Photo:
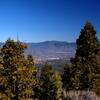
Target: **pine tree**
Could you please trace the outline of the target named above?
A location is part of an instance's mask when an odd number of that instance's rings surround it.
[[[46,63],[42,70],[40,79],[41,83],[40,87],[41,91],[41,93],[40,100],[62,100],[62,87],[61,76],[58,72],[54,72],[52,69],[52,66],[51,65]]]
[[[36,77],[37,72],[37,68],[35,67],[33,57],[30,55],[28,55],[27,60],[24,56],[24,49],[27,48],[27,45],[22,43],[18,41],[19,42],[16,42],[10,39],[8,39],[4,45],[1,50],[2,58],[0,62],[0,88],[2,88],[0,93],[1,95],[0,97],[3,98],[8,99],[6,100],[10,99],[12,100],[27,99],[31,99],[29,98],[33,99],[34,97],[34,87],[37,85],[38,81]]]
[[[0,49],[0,99],[4,98],[5,100],[9,99],[9,98],[5,91],[6,91],[7,85],[7,81],[5,77],[5,74],[3,65],[3,61],[1,51]]]
[[[52,95],[53,93],[52,100],[62,100],[62,92],[63,94],[62,85],[62,80],[61,76],[59,72],[55,71],[54,74],[52,83],[53,85],[53,90]]]
[[[32,81],[30,84],[31,88],[30,86],[30,91],[34,92],[32,93],[34,94],[31,94],[31,96],[34,100],[38,100],[40,95],[40,90],[39,85],[40,87],[39,80],[37,77],[38,69],[35,65],[34,62],[32,55],[28,55],[27,58],[28,63],[27,67],[29,71],[28,72],[28,77],[30,73],[30,78],[26,77]]]
[[[21,68],[21,75],[20,84],[21,84],[20,88],[22,88],[21,93],[22,98],[25,99],[30,99],[35,98],[34,93],[35,95],[34,91],[35,93],[34,88],[37,84],[38,82],[38,81],[36,77],[37,72],[37,68],[35,67],[33,58],[30,54],[29,56],[28,54],[26,62],[26,66],[23,66],[22,70]]]
[[[82,29],[79,37],[76,42],[77,46],[75,57],[76,58],[72,59],[71,60],[73,66],[72,70],[73,70],[72,74],[73,72],[73,84],[75,88],[76,89],[85,90],[89,90],[93,89],[94,84],[95,84],[97,79],[95,78],[98,73],[100,77],[100,66],[97,59],[98,56],[100,51],[99,48],[99,44],[98,40],[96,36],[96,32],[90,22],[87,22],[83,29]]]
[[[62,77],[63,87],[64,90],[65,88],[65,91],[71,90],[73,86],[72,83],[71,78],[72,74],[72,70],[71,66],[70,66],[67,64],[65,64]]]
[[[3,59],[3,64],[2,62],[3,66],[3,76],[5,77],[6,83],[7,84],[5,92],[7,95],[11,100],[13,99],[18,100],[18,75],[17,71],[18,71],[17,69],[20,64],[21,64],[24,57],[24,50],[26,47],[26,46],[19,42],[14,42],[13,40],[9,39],[8,39],[4,45],[1,50],[1,52]]]
[[[52,96],[51,98],[52,87],[53,89],[52,84],[52,79],[53,75],[52,66],[46,63],[44,67],[42,68],[40,80],[41,82],[40,89],[41,87],[41,94],[40,99],[43,100],[51,100]]]

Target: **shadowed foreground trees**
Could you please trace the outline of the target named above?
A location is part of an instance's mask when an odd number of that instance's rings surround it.
[[[72,75],[73,75],[71,66],[70,66],[67,64],[65,64],[63,73],[62,77],[63,87],[65,90],[66,91],[72,90],[73,88],[73,84],[71,79]]]
[[[43,66],[40,79],[41,83],[40,88],[41,86],[40,90],[41,88],[41,93],[40,100],[62,100],[62,86],[61,77],[59,73],[57,72],[53,72],[52,67],[52,66],[46,63],[44,67]]]
[[[59,73],[53,70],[51,65],[47,63],[45,64],[40,73],[39,73],[37,68],[34,64],[34,60],[32,56],[31,55],[25,56],[24,55],[24,51],[27,47],[27,45],[20,42],[16,42],[10,39],[9,38],[1,49],[0,54],[0,100],[72,100],[71,98],[67,96],[68,92],[71,93],[81,95],[81,91],[82,93],[85,90],[85,95],[87,95],[88,93],[88,98],[90,98],[89,95],[88,91],[93,91],[97,94],[100,95],[100,49],[98,40],[96,36],[96,32],[91,24],[92,23],[87,22],[83,29],[82,29],[79,37],[76,42],[77,46],[75,57],[71,59],[71,61],[72,65],[70,66],[66,64],[65,65],[62,77]],[[36,77],[38,72],[40,76]],[[75,93],[72,91],[76,91]]]
[[[25,59],[24,54],[24,50],[27,46],[26,45],[19,42],[15,42],[12,40],[8,39],[4,45],[1,50],[2,58],[1,67],[0,65],[1,70],[0,75],[2,79],[0,85],[3,89],[1,91],[2,94],[5,95],[6,98],[13,100],[18,100],[22,98],[31,97],[35,94],[32,92],[34,92],[32,88],[35,83],[36,85],[36,76],[35,78],[37,70],[35,66],[34,65],[33,59],[32,56],[28,56],[27,59]]]
[[[96,32],[91,24],[92,23],[87,22],[83,29],[81,30],[80,35],[76,42],[77,46],[77,47],[75,56],[76,57],[71,59],[72,67],[70,68],[68,67],[64,69],[63,80],[64,85],[67,90],[70,88],[71,88],[70,83],[72,83],[73,88],[71,89],[76,90],[89,90],[97,92],[95,93],[100,93],[100,60],[99,62],[98,57],[100,57],[100,51],[99,42],[96,36]]]
[[[62,96],[62,86],[61,77],[59,73],[52,70],[52,66],[46,63],[42,70],[40,80],[36,77],[38,69],[35,67],[33,57],[30,55],[29,55],[26,57],[24,57],[24,50],[27,46],[26,45],[21,43],[22,42],[16,42],[10,39],[9,38],[1,49],[1,56],[2,56],[0,60],[0,95],[1,99],[6,100],[42,100],[53,100],[51,99],[57,100],[61,100]]]
[[[18,80],[19,82],[18,77],[19,77],[18,74],[18,67],[22,65],[23,63],[24,65],[24,59],[25,61],[24,57],[24,53],[23,55],[24,51],[24,47],[25,48],[23,44],[22,46],[22,44],[18,42],[14,42],[13,40],[8,39],[4,45],[1,50],[2,58],[2,68],[3,66],[2,70],[3,68],[2,73],[3,77],[5,77],[6,83],[5,82],[6,86],[6,87],[4,91],[10,99],[16,98],[17,100],[18,98]]]

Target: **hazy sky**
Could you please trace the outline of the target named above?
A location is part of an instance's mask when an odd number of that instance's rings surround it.
[[[63,41],[74,42],[78,36],[80,32],[81,29],[84,25],[87,20],[91,22],[94,26],[97,31],[98,38],[100,38],[100,0],[0,0],[0,41],[6,41],[8,37],[10,37],[14,39],[16,39],[18,32],[19,38],[20,40],[25,42],[39,42],[49,40],[54,40]]]

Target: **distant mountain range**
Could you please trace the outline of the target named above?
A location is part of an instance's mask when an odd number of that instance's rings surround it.
[[[40,61],[53,60],[66,59],[70,60],[69,59],[74,56],[75,52],[76,44],[75,43],[71,43],[58,41],[44,41],[46,42],[34,43],[27,43],[28,47],[29,48],[25,50],[25,55],[32,54],[34,58],[37,62]],[[1,47],[4,43],[0,43]]]
[[[71,43],[56,41],[44,41],[46,42],[34,43],[27,43],[28,47],[28,48],[29,49],[25,50],[25,54],[32,54],[34,58],[38,60],[38,61],[45,60],[43,61],[48,60],[54,60],[59,59],[57,60],[62,59],[68,59],[68,60],[72,57],[74,56],[75,52],[76,44],[75,43]]]

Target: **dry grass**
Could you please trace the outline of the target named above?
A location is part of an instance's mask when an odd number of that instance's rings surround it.
[[[100,100],[100,96],[99,98],[94,92],[88,91],[73,91],[65,92],[64,90],[64,97],[66,97],[64,98],[69,97],[73,100]],[[66,99],[66,100],[67,100],[68,99]]]

